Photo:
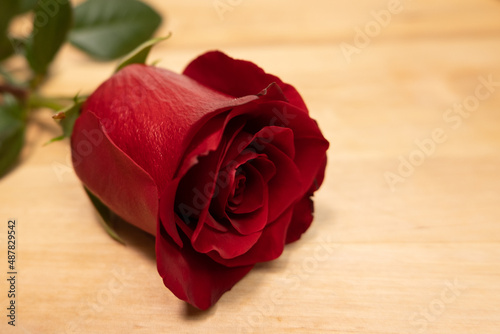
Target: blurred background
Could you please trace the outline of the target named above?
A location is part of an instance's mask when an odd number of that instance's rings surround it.
[[[299,242],[288,246],[278,260],[258,266],[207,312],[198,312],[186,306],[165,289],[155,268],[153,239],[129,226],[119,227],[127,246],[116,243],[104,233],[69,163],[69,142],[41,146],[59,131],[46,109],[35,112],[20,165],[0,181],[0,218],[16,217],[19,222],[19,328],[11,329],[2,321],[0,332],[49,333],[172,333],[212,332],[217,333],[446,333],[497,333],[500,322],[500,79],[500,2],[495,0],[415,1],[409,0],[311,1],[213,0],[167,1],[147,0],[165,18],[156,36],[173,35],[152,50],[149,61],[159,60],[158,65],[179,72],[193,59],[207,50],[218,49],[233,57],[249,60],[297,87],[331,145],[325,183],[315,196],[315,222]],[[42,90],[46,95],[71,96],[78,92],[89,93],[112,74],[117,62],[96,62],[69,45],[63,47]],[[10,28],[20,35],[30,30],[29,18],[19,18]],[[7,68],[16,69],[25,65],[19,57],[8,61]],[[2,298],[7,288],[5,281],[0,286]],[[6,228],[0,228],[2,240],[6,240]]]

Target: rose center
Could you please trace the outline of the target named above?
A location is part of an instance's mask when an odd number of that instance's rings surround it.
[[[235,178],[232,191],[231,190],[231,195],[229,199],[229,202],[234,205],[237,205],[241,203],[243,194],[246,187],[246,177],[245,173],[241,167],[240,167],[236,170],[235,174]]]

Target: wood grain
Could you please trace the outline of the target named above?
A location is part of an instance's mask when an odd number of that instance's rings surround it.
[[[174,36],[154,50],[150,59],[161,59],[160,65],[179,71],[194,57],[209,49],[220,49],[233,56],[253,61],[298,87],[331,144],[326,182],[316,196],[316,217],[312,226],[299,242],[288,246],[279,260],[259,265],[207,312],[198,312],[173,296],[163,285],[155,267],[154,239],[129,225],[120,226],[118,232],[128,242],[126,247],[107,237],[70,166],[68,141],[41,146],[59,131],[46,109],[35,112],[22,159],[16,169],[0,180],[1,258],[6,259],[6,227],[8,218],[18,219],[18,326],[14,329],[6,325],[7,285],[5,278],[0,279],[1,333],[395,333],[498,333],[500,318],[500,74],[500,2],[491,0],[400,1],[401,11],[390,15],[390,22],[376,30],[374,13],[388,10],[390,2],[374,0],[351,1],[219,1],[236,4],[221,17],[213,5],[218,1],[150,1],[167,18],[160,35],[172,31]],[[44,89],[47,94],[72,95],[79,91],[90,92],[111,74],[114,63],[95,63],[67,45],[56,61],[51,78]],[[355,45],[356,31],[373,25],[369,43],[349,58],[342,53],[342,45]],[[417,162],[391,187],[386,173],[397,174],[401,159]],[[484,81],[493,80],[488,96],[473,104],[477,89],[485,93]],[[469,103],[466,117],[448,110],[456,104]],[[437,128],[443,140],[429,142]],[[427,143],[428,154],[421,153],[418,143]]]

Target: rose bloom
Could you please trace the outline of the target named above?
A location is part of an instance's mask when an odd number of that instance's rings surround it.
[[[285,244],[296,241],[312,222],[313,205],[310,197],[323,181],[328,143],[322,135],[316,122],[310,118],[306,105],[294,87],[267,73],[251,62],[233,59],[220,52],[208,52],[190,63],[181,75],[161,68],[136,64],[126,66],[101,85],[86,101],[75,124],[71,140],[73,164],[78,176],[86,187],[114,212],[125,220],[156,236],[157,267],[165,285],[179,298],[201,309],[207,309],[258,263],[275,259],[282,253]]]

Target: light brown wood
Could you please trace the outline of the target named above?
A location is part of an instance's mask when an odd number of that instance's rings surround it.
[[[16,169],[0,180],[0,232],[1,238],[0,333],[309,333],[498,333],[500,318],[500,2],[491,0],[463,1],[400,1],[401,11],[375,20],[373,14],[393,8],[389,1],[261,1],[148,1],[168,17],[159,34],[173,33],[173,37],[153,50],[151,59],[161,59],[160,65],[180,72],[192,58],[209,49],[221,49],[232,56],[253,61],[298,87],[331,144],[326,182],[316,196],[316,216],[313,225],[300,241],[288,246],[279,260],[258,266],[207,312],[197,312],[173,296],[163,285],[155,267],[153,238],[129,226],[121,226],[118,231],[128,243],[124,247],[106,235],[69,164],[69,142],[41,145],[59,131],[46,109],[35,113],[23,158]],[[111,74],[114,63],[98,64],[68,46],[61,52],[45,90],[46,94],[67,95],[91,91]],[[18,219],[18,326],[14,329],[6,325],[6,227],[8,218]],[[448,110],[458,103],[465,103],[471,111],[467,117]],[[396,180],[401,159],[414,161]],[[213,3],[231,6],[221,19]],[[372,37],[356,39],[357,29],[368,29]],[[347,44],[358,49],[350,58],[344,55]],[[415,142],[426,144],[427,155]],[[495,84],[487,88],[483,82],[491,79]],[[391,185],[388,175],[397,181]]]

